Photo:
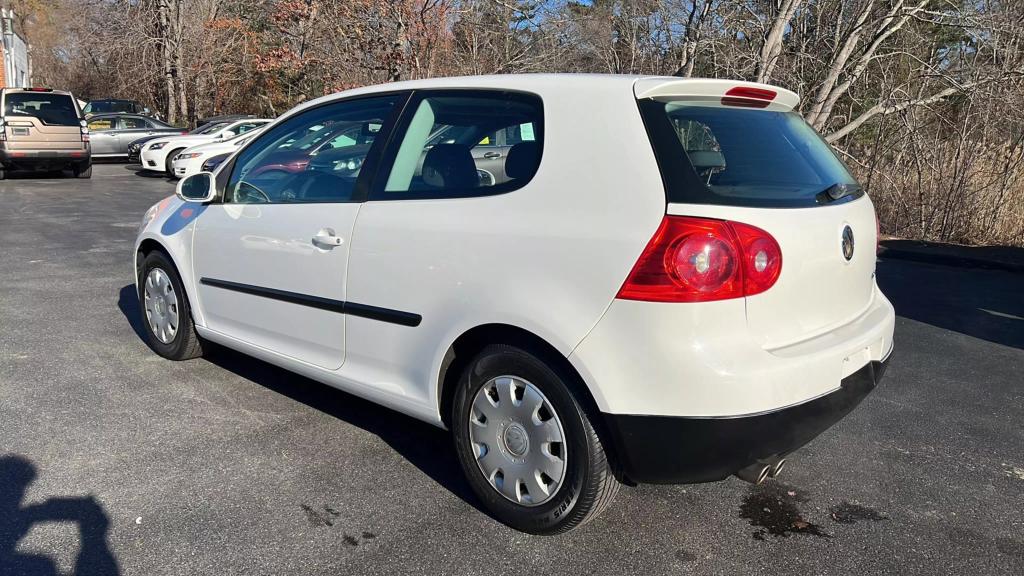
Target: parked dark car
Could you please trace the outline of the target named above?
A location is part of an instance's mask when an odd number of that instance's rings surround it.
[[[201,168],[203,172],[211,172],[214,170],[228,158],[233,154],[229,152],[213,156],[208,159],[203,163]]]
[[[90,118],[95,115],[109,113],[121,113],[134,114],[146,116],[153,116],[151,110],[138,101],[123,99],[103,99],[91,100],[81,109],[86,118]]]
[[[207,124],[228,122],[248,118],[256,118],[256,116],[251,114],[233,114],[231,115],[225,115],[215,116],[199,119],[197,123],[197,128]]]
[[[130,156],[129,145],[141,137],[175,135],[188,133],[184,130],[170,125],[155,119],[139,115],[120,113],[109,113],[105,114],[95,114],[88,119],[88,127],[91,133],[92,151],[93,158],[122,158]]]

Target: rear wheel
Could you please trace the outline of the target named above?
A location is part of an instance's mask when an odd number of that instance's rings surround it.
[[[153,350],[163,357],[174,360],[185,360],[202,356],[202,343],[195,331],[188,300],[176,269],[165,254],[159,251],[153,251],[146,256],[140,268],[139,277],[139,294],[141,321],[149,344]]]
[[[571,392],[570,379],[561,369],[550,365],[529,350],[506,345],[492,345],[484,349],[467,367],[460,380],[453,407],[452,423],[458,457],[471,486],[488,510],[499,520],[517,529],[536,534],[553,534],[567,531],[594,518],[612,501],[619,487],[602,444],[585,410]]]

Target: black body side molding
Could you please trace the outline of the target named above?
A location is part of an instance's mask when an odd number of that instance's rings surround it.
[[[362,304],[337,300],[276,289],[204,277],[199,280],[201,284],[209,286],[257,296],[338,313],[355,316],[412,327],[418,326],[422,320],[421,315],[408,312]]]

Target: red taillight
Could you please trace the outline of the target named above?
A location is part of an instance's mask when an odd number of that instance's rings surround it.
[[[742,256],[743,266],[744,296],[749,296],[766,291],[775,283],[781,271],[782,261],[782,254],[779,245],[769,233],[753,226],[736,222],[729,222],[729,225],[736,236],[739,243]]]
[[[722,105],[756,108],[765,108],[773,101],[777,94],[775,91],[766,89],[746,86],[738,86],[732,88],[727,91],[721,101]]]
[[[666,216],[661,225],[638,260],[617,297],[623,299],[665,302],[699,302],[736,298],[761,293],[773,286],[781,271],[782,255],[778,243],[764,230],[737,222],[681,216]]]

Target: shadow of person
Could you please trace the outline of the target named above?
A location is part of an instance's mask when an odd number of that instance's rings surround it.
[[[47,522],[74,522],[78,524],[81,545],[73,573],[78,576],[119,575],[119,567],[106,541],[109,520],[99,503],[92,497],[62,498],[50,498],[43,502],[21,506],[28,487],[36,478],[36,468],[26,459],[19,456],[0,456],[0,576],[14,575],[45,576],[59,574],[56,565],[52,559],[43,555],[19,553],[16,548],[20,540],[26,536],[35,524]]]
[[[142,324],[140,305],[137,291],[134,284],[129,284],[120,289],[118,296],[118,307],[131,326],[136,335],[145,343],[147,342],[147,337]]]

